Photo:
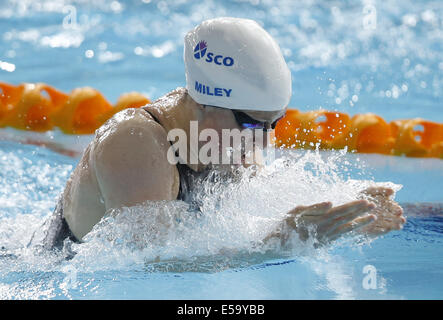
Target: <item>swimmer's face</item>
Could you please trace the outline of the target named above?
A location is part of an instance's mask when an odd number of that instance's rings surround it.
[[[201,117],[199,120],[199,127],[202,129],[213,129],[219,133],[220,137],[223,129],[236,129],[241,130],[242,128],[238,124],[236,120],[232,111],[228,109],[210,106],[202,106],[202,110]]]
[[[199,130],[201,132],[206,129],[211,129],[216,131],[219,138],[218,144],[220,152],[227,152],[222,148],[226,147],[227,141],[229,141],[229,147],[235,150],[241,150],[242,154],[242,164],[245,165],[245,158],[246,154],[251,155],[251,151],[257,148],[261,149],[268,145],[268,131],[262,129],[264,127],[271,130],[272,125],[277,119],[281,117],[284,112],[260,112],[259,117],[267,121],[259,121],[252,118],[242,112],[237,112],[229,109],[210,106],[204,106],[200,105]],[[223,136],[230,132],[235,135],[235,132],[243,132],[242,139],[230,139],[223,141]],[[200,147],[208,142],[202,141]]]

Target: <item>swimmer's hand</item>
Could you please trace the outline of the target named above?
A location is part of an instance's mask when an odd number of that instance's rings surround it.
[[[292,231],[297,232],[301,240],[305,241],[311,236],[315,237],[318,243],[316,245],[326,244],[354,230],[359,229],[372,223],[378,218],[370,211],[377,207],[366,200],[358,200],[336,207],[332,207],[332,202],[324,202],[309,206],[299,206],[288,212],[286,217],[275,231],[265,238],[264,243],[273,238],[280,238],[282,245],[286,243]]]
[[[358,230],[359,232],[367,235],[374,236],[381,235],[393,230],[400,230],[406,221],[406,219],[403,215],[403,210],[392,198],[394,191],[393,189],[384,187],[370,187],[361,193],[364,198],[375,204],[375,208],[370,212],[377,217],[376,221],[365,226]]]

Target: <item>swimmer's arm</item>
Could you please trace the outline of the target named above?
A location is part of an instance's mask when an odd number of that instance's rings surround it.
[[[177,197],[179,186],[178,172],[176,166],[170,164],[167,158],[167,151],[170,146],[165,130],[155,121],[147,119],[144,114],[140,114],[141,110],[137,110],[135,116],[129,120],[119,123],[114,131],[103,139],[94,149],[94,163],[98,184],[104,200],[106,211],[112,208],[118,208],[136,205],[149,200],[173,200]]]
[[[295,231],[301,240],[306,241],[310,236],[314,236],[318,244],[326,244],[352,231],[363,227],[375,221],[377,217],[369,212],[376,207],[375,205],[366,200],[358,200],[336,207],[332,207],[332,202],[324,202],[309,206],[299,206],[288,212],[286,216],[276,229],[267,236],[262,242],[266,243],[273,239],[279,239],[282,245],[286,244],[292,232]]]
[[[377,236],[393,230],[400,230],[406,221],[403,215],[403,210],[392,198],[394,193],[393,189],[384,187],[371,187],[361,192],[361,197],[368,200],[360,200],[352,202],[333,208],[330,202],[321,203],[306,207],[300,206],[290,211],[278,227],[265,238],[263,242],[267,242],[271,239],[279,238],[283,244],[286,243],[292,231],[297,232],[301,240],[307,240],[310,235],[310,229],[315,229],[314,235],[320,244],[330,242],[354,230],[361,234],[372,236]]]

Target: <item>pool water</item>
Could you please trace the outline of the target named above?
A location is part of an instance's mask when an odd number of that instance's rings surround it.
[[[262,176],[236,184],[212,186],[219,196],[205,199],[206,216],[195,217],[191,215],[169,232],[154,240],[145,232],[156,215],[165,211],[175,213],[187,212],[187,208],[180,203],[158,204],[149,203],[124,210],[116,217],[108,217],[98,224],[82,245],[70,244],[75,256],[69,260],[64,259],[67,253],[51,254],[39,251],[30,238],[38,239],[61,191],[79,159],[79,153],[93,137],[66,136],[57,131],[41,134],[25,133],[4,127],[0,132],[0,299],[46,299],[57,298],[90,299],[136,298],[151,299],[441,299],[443,291],[443,196],[443,162],[439,159],[420,159],[323,152],[282,151]],[[182,56],[184,33],[204,19],[224,15],[257,19],[277,39],[292,71],[294,92],[290,106],[302,110],[323,108],[351,113],[374,112],[388,120],[417,117],[443,122],[441,106],[443,63],[443,4],[439,1],[225,1],[94,1],[92,5],[82,1],[7,1],[0,2],[0,82],[45,82],[67,92],[74,88],[88,85],[97,88],[113,103],[121,93],[136,90],[155,98],[185,83]],[[423,210],[406,210],[408,220],[403,229],[374,240],[350,236],[324,248],[314,249],[311,243],[300,243],[295,236],[291,248],[270,247],[267,251],[250,245],[265,234],[284,212],[296,205],[328,200],[338,204],[351,200],[373,181],[383,182],[396,190],[396,200],[403,204],[420,203]],[[29,144],[48,140],[54,150]],[[376,12],[376,25],[369,14]],[[438,208],[430,211],[423,206]]]
[[[441,210],[430,214],[423,212],[407,212],[408,221],[403,230],[394,232],[370,242],[352,236],[327,247],[316,249],[309,245],[299,243],[291,250],[254,251],[247,243],[250,239],[248,232],[234,226],[227,219],[231,218],[242,228],[257,215],[229,216],[231,208],[224,209],[227,218],[203,227],[194,225],[180,230],[185,236],[169,238],[166,246],[159,244],[134,247],[128,236],[142,230],[143,226],[134,227],[124,221],[106,221],[93,231],[84,244],[72,245],[77,256],[67,261],[64,255],[48,255],[28,246],[34,230],[41,230],[78,158],[68,157],[41,147],[0,141],[1,191],[0,245],[5,248],[0,252],[0,297],[5,299],[78,298],[107,299],[111,298],[194,299],[355,299],[405,299],[441,298],[443,287],[443,214]],[[414,183],[421,184],[416,190],[426,190],[428,201],[438,200],[441,195],[443,164],[436,159],[423,161],[435,161],[431,167],[426,168],[427,178],[439,191],[424,183],[421,170],[408,170],[408,159],[396,158],[396,163],[406,169],[402,172],[391,172],[392,180],[402,180],[407,183],[396,195],[400,202],[416,202],[421,195],[414,192]],[[386,177],[385,157],[377,155],[369,157],[350,154],[334,156],[334,163],[361,162],[366,166],[357,166],[350,170],[349,179],[381,175]],[[249,204],[258,211],[266,210],[268,204],[279,208],[282,199],[269,195],[271,189],[290,205],[287,195],[297,197],[296,192],[288,192],[271,184],[266,191],[252,190],[256,195]],[[338,178],[327,192],[318,192],[316,198],[335,201],[353,196],[354,188]],[[300,169],[295,166],[290,170],[277,169],[275,184],[288,184],[298,189],[301,183],[287,182],[295,179]],[[331,163],[321,161],[313,152],[310,157],[296,153],[297,163],[304,162],[303,166],[314,165],[322,171]],[[375,288],[364,286],[367,265],[376,269]],[[327,177],[332,178],[334,169],[312,181],[312,192],[323,184]],[[239,251],[231,254],[219,254],[219,249],[225,247]],[[131,223],[131,215],[137,219],[137,210],[125,213]],[[233,203],[251,194],[246,194],[230,198]],[[147,205],[140,209],[151,214],[153,208]],[[262,189],[268,188],[262,180],[255,183]],[[259,201],[265,193],[269,194],[268,202]],[[157,255],[162,257],[160,262],[154,262]],[[235,190],[240,193],[248,191],[240,188]],[[254,226],[255,232],[264,226]],[[311,201],[316,199],[312,196],[305,196]],[[334,155],[323,155],[326,160]]]

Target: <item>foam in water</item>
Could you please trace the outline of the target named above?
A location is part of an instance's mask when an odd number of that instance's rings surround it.
[[[331,201],[335,206],[357,199],[360,191],[370,186],[374,182],[349,179],[339,175],[340,153],[322,160],[320,153],[309,152],[298,156],[286,156],[277,160],[255,176],[250,169],[240,170],[237,177],[228,180],[211,177],[204,180],[196,190],[200,203],[201,212],[198,212],[189,205],[180,201],[147,202],[141,205],[110,212],[85,238],[86,243],[72,246],[77,253],[73,262],[82,264],[82,268],[92,269],[113,268],[120,266],[124,268],[134,264],[178,261],[187,262],[196,260],[194,267],[206,259],[210,260],[222,254],[235,260],[251,256],[253,263],[261,254],[265,260],[267,255],[287,255],[286,248],[280,248],[279,242],[263,245],[262,240],[274,230],[287,212],[298,205],[309,205],[324,201]],[[292,238],[292,254],[307,250],[308,245],[300,242],[296,234]],[[398,186],[388,183],[386,185],[398,190]]]

